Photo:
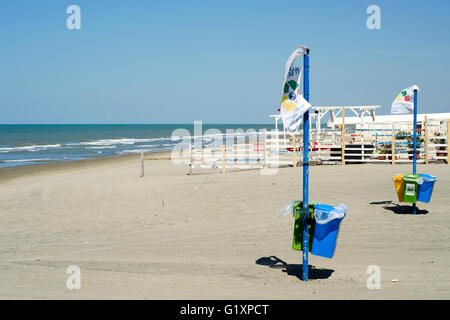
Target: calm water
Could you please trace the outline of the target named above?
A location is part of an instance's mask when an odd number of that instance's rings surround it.
[[[118,155],[146,152],[157,152],[170,150],[182,141],[179,135],[173,135],[174,130],[182,128],[187,130],[194,136],[194,125],[148,124],[150,125],[0,125],[0,167],[14,166],[77,160],[102,157],[113,155]],[[271,130],[274,126],[257,124],[235,125],[209,125],[203,124],[203,132],[212,128],[219,129],[223,134],[228,129],[242,129],[246,131],[251,128],[258,130],[265,128]]]

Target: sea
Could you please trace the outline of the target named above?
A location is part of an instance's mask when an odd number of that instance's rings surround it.
[[[192,137],[201,135],[205,144],[214,140],[211,135],[258,131],[265,129],[270,130],[274,129],[274,125],[268,124],[203,124],[194,131],[194,124],[67,124],[37,125],[0,125],[0,168],[7,167],[71,161],[129,154],[136,154],[142,151],[146,153],[168,151],[179,145],[188,134]]]

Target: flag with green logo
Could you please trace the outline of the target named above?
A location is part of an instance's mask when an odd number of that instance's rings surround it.
[[[308,101],[305,100],[302,94],[300,94],[300,86],[301,82],[302,68],[294,66],[294,63],[296,59],[306,54],[306,48],[300,47],[294,51],[286,62],[282,90],[282,96],[280,110],[281,117],[285,128],[291,135],[295,134],[298,130],[300,124],[301,124],[303,115],[311,106]]]
[[[419,88],[415,85],[412,86],[402,90],[400,94],[396,97],[392,104],[391,109],[391,114],[410,114],[414,112],[414,92],[415,90],[419,91]]]

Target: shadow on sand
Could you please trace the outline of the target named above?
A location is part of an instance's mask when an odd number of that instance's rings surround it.
[[[374,202],[371,202],[368,204],[373,205],[379,205],[388,204],[392,204],[392,201],[378,201]]]
[[[267,257],[262,257],[254,262],[259,265],[267,266],[274,269],[282,269],[282,272],[286,272],[289,276],[295,276],[301,280],[302,278],[302,272],[303,264],[288,264],[282,260],[275,256],[271,256]],[[334,271],[330,269],[318,269],[313,266],[309,265],[308,273],[308,277],[310,280],[325,279],[329,278]]]
[[[405,205],[393,204],[390,206],[386,206],[382,207],[386,210],[388,210],[393,212],[396,214],[413,214],[413,209],[412,205]],[[416,207],[416,215],[428,214],[430,212],[427,210],[420,209]]]
[[[371,202],[368,204],[373,205],[386,205],[382,207],[384,208],[383,209],[391,211],[395,213],[396,214],[413,214],[413,209],[412,204],[406,205],[402,205],[394,203],[391,201],[379,201],[375,202]],[[430,212],[427,210],[422,210],[416,207],[416,214],[420,215],[423,214],[427,214]]]

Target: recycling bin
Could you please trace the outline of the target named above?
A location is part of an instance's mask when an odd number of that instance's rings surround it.
[[[301,201],[296,204],[294,208],[295,212],[295,218],[293,238],[293,244],[292,249],[303,251],[303,219],[301,215],[300,210],[303,206],[303,202]],[[309,202],[308,228],[308,234],[309,246],[308,251],[311,251],[312,245],[312,240],[315,226],[314,213],[315,203]]]
[[[419,184],[423,181],[418,174],[407,174],[403,176],[404,184],[404,202],[411,203],[416,203],[417,201],[418,188]]]
[[[315,216],[316,222],[314,230],[311,253],[315,255],[328,258],[332,258],[334,254],[337,242],[339,232],[342,220],[347,212],[347,208],[343,205],[336,207],[324,204],[316,204],[315,209]]]
[[[434,185],[436,181],[437,180],[435,176],[433,176],[425,174],[419,174],[419,175],[423,180],[422,184],[419,184],[418,192],[417,197],[417,201],[420,201],[425,203],[429,203],[430,201],[434,186]]]
[[[403,202],[404,200],[404,184],[403,175],[400,174],[395,176],[394,175],[393,179],[399,202]]]

